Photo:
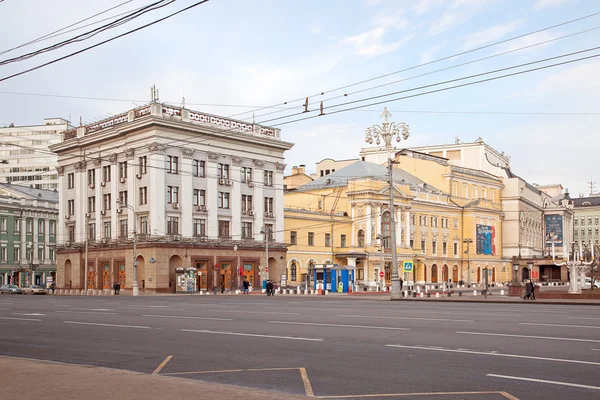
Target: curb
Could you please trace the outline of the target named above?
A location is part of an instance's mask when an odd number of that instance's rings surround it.
[[[551,302],[542,300],[536,300],[528,301],[524,300],[518,301],[492,300],[457,300],[444,298],[436,299],[403,298],[401,299],[390,299],[390,301],[422,301],[426,302],[465,303],[482,303],[505,304],[533,304],[556,305],[581,305],[600,306],[600,303],[580,302],[555,301]]]

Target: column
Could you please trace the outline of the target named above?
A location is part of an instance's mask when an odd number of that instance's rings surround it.
[[[119,218],[120,214],[117,213],[117,209],[122,206],[116,203],[117,199],[118,201],[119,189],[118,165],[116,155],[109,157],[111,168],[111,179],[110,183],[111,203],[110,217],[111,217],[111,239],[117,239],[119,235]]]
[[[372,224],[371,220],[372,218],[371,214],[372,210],[371,204],[367,204],[366,207],[366,221],[365,238],[366,246],[372,245],[371,244],[371,238],[372,234],[371,232]]]
[[[95,187],[94,191],[95,201],[95,213],[96,239],[99,240],[104,237],[103,216],[100,214],[103,209],[103,194],[101,182],[102,182],[102,169],[101,162],[95,162]]]
[[[231,220],[230,233],[233,240],[241,240],[241,187],[242,183],[240,182],[241,170],[239,165],[233,165],[236,161],[234,159],[230,169],[230,179],[232,183],[230,194],[230,203],[232,219]]]
[[[57,166],[58,178],[58,188],[59,186],[58,194],[59,214],[57,224],[57,244],[62,244],[66,243],[68,239],[65,235],[66,230],[65,227],[65,211],[66,203],[65,205],[64,187],[64,166]],[[25,230],[22,230],[22,235],[25,235]]]
[[[180,166],[181,185],[180,186],[179,200],[181,215],[181,233],[183,237],[189,237],[193,236],[193,194],[192,158],[194,151],[190,149],[183,149]]]
[[[402,230],[401,209],[399,206],[394,212],[395,212],[395,220],[396,242],[396,247],[403,247],[402,240],[402,234],[401,236]]]
[[[22,264],[27,264],[27,244],[26,240],[27,234],[26,227],[27,223],[27,219],[26,214],[23,213],[21,217],[21,233],[20,240],[21,238],[20,249],[20,256],[21,260],[20,260],[19,264],[24,265]]]
[[[351,207],[351,217],[352,221],[351,236],[351,242],[350,242],[352,247],[357,247],[356,236],[355,217],[355,207],[353,204]]]
[[[84,242],[86,239],[86,230],[87,220],[85,217],[87,205],[87,198],[88,188],[86,184],[86,165],[85,161],[80,161],[75,164],[75,212],[74,216],[75,224],[75,242]]]
[[[32,264],[38,264],[41,262],[38,258],[38,238],[39,230],[38,223],[39,219],[37,218],[33,218],[32,221],[33,226],[32,227],[33,231],[32,242]]]
[[[136,178],[135,154],[135,152],[133,149],[129,149],[124,152],[127,158],[127,178],[128,204],[132,206],[135,210],[138,206],[139,202],[137,199],[137,184],[138,180]],[[137,218],[135,213],[131,209],[127,208],[128,222],[128,231],[130,232],[137,231]]]
[[[410,213],[409,208],[406,208],[404,212],[405,218],[405,242],[404,244],[406,248],[410,248]]]
[[[218,205],[217,201],[219,189],[218,184],[218,166],[216,162],[211,160],[209,155],[209,160],[207,160],[206,169],[207,167],[206,176],[207,185],[206,194],[206,203],[208,211],[207,222],[207,236],[212,239],[218,238],[219,234],[218,227]],[[216,279],[215,284],[216,286]]]
[[[352,290],[354,293],[357,289],[357,283],[356,279],[357,275],[356,270],[356,258],[352,258],[351,257],[347,258],[347,264],[349,268],[352,272],[353,273],[352,286]]]
[[[256,240],[264,240],[264,235],[259,232],[262,230],[264,223],[264,197],[263,176],[264,170],[261,166],[265,165],[262,162],[255,160],[252,176],[252,180],[254,189],[254,195],[253,197],[255,221],[253,229],[254,229],[254,236]]]
[[[285,241],[284,234],[284,193],[283,189],[284,181],[284,174],[285,164],[276,163],[276,167],[274,173],[274,183],[275,190],[274,207],[274,214],[276,219],[274,229],[275,232],[274,237],[275,242],[283,243]],[[330,239],[335,242],[333,237]]]
[[[165,164],[165,158],[164,151],[159,150],[159,145],[153,143],[148,147],[151,152],[148,156],[148,165],[147,169],[149,177],[148,200],[150,206],[149,233],[153,235],[166,235],[166,222],[165,209],[166,203]]]
[[[383,235],[382,224],[381,226],[382,212],[383,208],[380,204],[376,209],[377,209],[377,214],[375,218],[376,220],[375,234],[377,237],[377,234]],[[380,243],[376,238],[377,243],[371,243],[373,244],[380,245]]]
[[[53,263],[50,259],[50,244],[49,240],[50,236],[50,222],[49,218],[45,218],[44,221],[44,253],[45,257],[44,264],[49,265]],[[45,275],[44,277],[44,283],[45,281]]]

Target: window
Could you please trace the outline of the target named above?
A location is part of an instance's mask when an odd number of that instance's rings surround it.
[[[308,245],[310,246],[314,246],[314,232],[308,232]]]
[[[449,227],[449,219],[447,218],[442,218],[442,228],[448,229]]]
[[[219,220],[219,227],[218,225],[219,233],[219,237],[222,238],[228,238],[230,237],[230,233],[229,226],[230,228],[230,223],[229,221]]]
[[[88,213],[92,213],[95,212],[95,196],[91,196],[89,197],[88,198],[87,211]]]
[[[409,244],[411,249],[414,249],[414,241],[415,240],[411,239],[409,241],[410,243]]]
[[[253,196],[251,195],[242,195],[242,214],[246,214],[252,211],[253,211]]]
[[[264,180],[263,182],[265,186],[273,186],[273,171],[264,171]]]
[[[297,279],[297,268],[295,260],[292,260],[291,264],[290,265],[290,281],[296,281]]]
[[[21,225],[21,220],[19,219],[15,219],[14,222],[14,232],[16,233],[20,233]]]
[[[19,262],[20,260],[20,249],[19,247],[15,247],[14,250],[14,259],[15,263]]]
[[[432,243],[432,254],[436,255],[437,253],[437,243],[438,242],[434,241]]]
[[[205,190],[195,189],[193,191],[193,205],[196,206],[206,206]]]
[[[248,167],[241,167],[241,182],[244,183],[252,182],[252,168]]]
[[[69,225],[68,228],[68,241],[71,243],[75,242],[75,226],[73,225]]]
[[[274,232],[273,228],[273,224],[265,224],[264,226],[266,230],[267,233],[268,231],[268,239],[269,241],[273,241],[273,232]]]
[[[458,244],[459,243],[455,242],[453,244],[453,252],[454,256],[458,256]]]
[[[139,162],[139,166],[138,164],[140,174],[146,174],[147,172],[147,156],[142,156],[138,158]]]
[[[343,233],[340,237],[340,247],[345,248],[346,246],[346,235],[344,234]]]
[[[421,246],[420,248],[424,253],[426,249],[426,242],[425,240],[421,240]]]
[[[205,161],[203,160],[193,160],[192,163],[192,173],[194,177],[205,177]]]
[[[120,221],[119,219],[120,235],[118,235],[122,238],[126,238],[128,234],[128,232],[127,219],[121,219]]]
[[[431,217],[431,227],[436,228],[438,227],[438,218],[436,217]]]
[[[128,192],[126,191],[120,191],[119,194],[119,198],[120,206],[124,207],[129,204],[128,201]]]
[[[291,245],[297,245],[297,231],[291,231],[290,234],[290,241]]]
[[[56,250],[51,248],[49,252],[50,254],[50,261],[54,263],[55,261],[56,263]]]
[[[453,223],[454,229],[458,229],[459,227],[459,223],[458,219],[453,219]]]
[[[142,205],[148,204],[147,203],[147,187],[140,187],[139,190],[139,204]]]
[[[229,166],[230,165],[226,164],[219,163],[218,166],[217,171],[218,179],[229,179]]]
[[[206,220],[204,219],[194,219],[194,230],[193,232],[194,236],[206,237]]]
[[[178,174],[178,157],[176,156],[168,156],[168,171],[166,172],[173,174]]]
[[[123,161],[125,162],[121,162],[117,165],[119,165],[119,178],[122,179],[126,179],[127,177],[127,161]]]
[[[56,221],[52,220],[50,221],[49,222],[49,234],[52,236],[56,235]]]
[[[364,247],[365,245],[365,233],[363,230],[359,230],[357,236],[357,243],[358,247]]]
[[[42,219],[38,219],[38,233],[39,235],[43,235],[45,233],[44,226],[44,220]]]
[[[37,256],[39,261],[40,262],[44,263],[43,262],[45,254],[44,247],[38,247],[38,252]]]
[[[89,223],[88,226],[88,236],[87,234],[88,240],[95,240],[96,238],[96,234],[95,223]]]
[[[425,216],[421,215],[420,218],[420,226],[422,226],[426,227],[427,225],[427,216]]]
[[[167,218],[167,234],[179,234],[178,223],[179,218],[171,216]]]
[[[26,234],[32,234],[33,230],[33,221],[31,219],[27,219],[29,220],[26,220]]]
[[[140,233],[145,235],[148,234],[148,218],[147,216],[143,216],[141,217],[140,218]]]
[[[326,235],[325,233],[325,240],[324,244],[326,247],[330,247],[331,245],[331,236],[328,232]]]
[[[5,232],[7,231],[7,219],[4,217],[0,219],[0,231]]]
[[[70,199],[72,200],[68,200],[68,215],[74,215],[75,211],[75,206],[74,199]]]
[[[7,248],[5,247],[1,247],[0,250],[0,261],[4,261],[3,262],[7,261]]]
[[[412,214],[410,215],[411,219],[411,225],[415,226],[416,224],[416,215],[414,214]]]
[[[174,186],[167,186],[167,203],[170,204],[175,204],[179,203],[178,200],[178,187]]]
[[[264,200],[264,207],[265,213],[269,213],[272,214],[273,212],[273,198],[271,197],[265,197]]]
[[[103,177],[103,182],[110,182],[111,180],[111,167],[109,164],[108,166],[104,166],[102,167]]]
[[[103,197],[103,210],[110,210],[111,208],[111,195],[110,193],[108,194],[104,194]]]
[[[102,237],[109,239],[111,238],[111,222],[105,222],[104,225],[104,236]]]
[[[443,242],[442,250],[442,254],[445,255],[447,255],[447,242]]]
[[[230,199],[230,193],[224,192],[219,192],[218,195],[218,208],[225,209],[229,209],[230,207],[229,201]]]
[[[68,189],[73,189],[75,185],[74,173],[69,173],[68,175],[67,173],[68,183]]]
[[[250,222],[242,222],[242,238],[247,239],[252,238],[252,223]]]

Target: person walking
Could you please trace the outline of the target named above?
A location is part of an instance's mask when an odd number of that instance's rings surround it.
[[[119,288],[118,282],[115,281],[115,282],[113,286],[114,291],[114,295],[118,295],[118,286]]]
[[[531,285],[530,283],[531,281],[527,282],[526,281],[525,288],[526,292],[524,298],[523,298],[524,300],[531,299],[532,294],[531,289]]]
[[[225,289],[225,285],[223,281],[221,284],[221,293],[224,294]]]
[[[53,281],[51,285],[52,294],[56,293],[55,292],[56,287],[56,283]]]
[[[537,299],[535,297],[535,293],[536,285],[534,281],[532,280],[530,280],[529,285],[530,285],[531,299],[533,300]]]
[[[402,278],[399,279],[400,286],[400,290],[402,291],[403,285],[404,282]]]
[[[247,295],[249,294],[249,287],[250,285],[248,280],[246,279],[244,279],[243,284],[244,294]]]

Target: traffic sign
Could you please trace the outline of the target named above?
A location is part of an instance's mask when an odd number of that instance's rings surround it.
[[[268,267],[269,266],[265,267],[265,271],[268,272]]]
[[[413,261],[411,260],[407,261],[404,261],[403,264],[403,270],[406,272],[412,272],[414,267]]]
[[[379,274],[380,277],[383,278],[385,274],[384,271],[380,271]]]

